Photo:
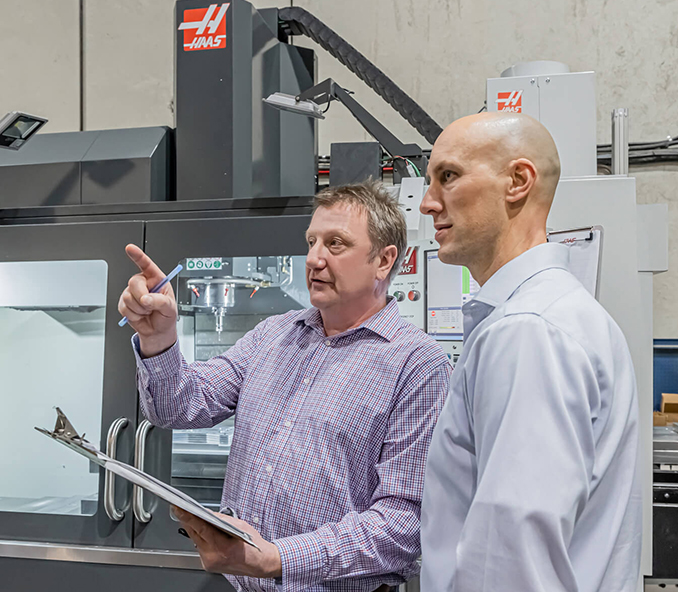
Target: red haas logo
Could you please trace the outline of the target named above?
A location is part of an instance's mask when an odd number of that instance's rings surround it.
[[[517,91],[503,92],[499,92],[496,102],[497,103],[498,111],[503,112],[507,112],[522,113],[522,90],[515,90]]]
[[[189,51],[213,49],[221,49],[226,47],[226,21],[225,16],[230,4],[224,3],[219,8],[217,4],[213,4],[206,8],[184,10],[184,22],[180,23],[179,30],[184,30],[184,51]]]
[[[417,255],[418,247],[408,247],[405,255],[405,259],[401,267],[400,273],[397,275],[409,275],[417,273]]]

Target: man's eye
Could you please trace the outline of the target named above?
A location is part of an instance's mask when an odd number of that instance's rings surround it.
[[[452,180],[456,175],[454,172],[450,171],[445,171],[443,174],[444,181],[447,181],[445,182]]]
[[[309,247],[312,247],[315,242],[315,239],[309,239],[311,238],[307,239],[307,243]]]

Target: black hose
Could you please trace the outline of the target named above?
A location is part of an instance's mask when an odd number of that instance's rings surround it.
[[[279,10],[278,17],[288,28],[290,34],[303,34],[311,38],[362,80],[388,103],[422,135],[432,145],[443,129],[411,98],[385,74],[357,50],[321,21],[303,8],[295,7],[287,7]]]
[[[629,150],[629,165],[634,166],[646,164],[652,164],[673,163],[678,162],[678,150],[664,149],[658,150]],[[611,153],[608,151],[600,151],[597,156],[597,161],[601,164],[611,164]]]

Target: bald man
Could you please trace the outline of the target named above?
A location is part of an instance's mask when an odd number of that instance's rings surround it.
[[[540,123],[524,115],[484,114],[457,120],[436,140],[429,165],[430,187],[422,203],[421,212],[433,216],[441,261],[467,267],[482,289],[464,308],[464,349],[452,377],[448,398],[434,432],[427,463],[421,525],[423,561],[420,589],[426,592],[621,592],[637,590],[641,543],[641,493],[637,471],[638,427],[636,387],[631,359],[623,334],[613,320],[568,270],[568,247],[546,243],[546,221],[559,177],[559,158],[552,138]]]

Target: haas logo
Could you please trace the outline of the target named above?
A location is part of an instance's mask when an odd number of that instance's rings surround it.
[[[180,23],[179,30],[184,30],[184,51],[189,51],[213,49],[221,49],[226,47],[226,21],[225,16],[230,4],[226,3],[220,5],[212,4],[207,8],[184,10],[184,22]]]
[[[499,92],[497,100],[496,100],[498,111],[520,113],[522,112],[522,90],[515,90],[517,91],[503,92]]]
[[[408,247],[406,252],[404,261],[401,267],[400,273],[397,275],[409,275],[417,273],[417,253],[418,247]]]

